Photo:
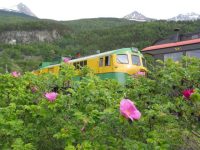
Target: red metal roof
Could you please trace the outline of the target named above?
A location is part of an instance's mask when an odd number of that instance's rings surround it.
[[[143,49],[141,50],[143,51],[154,50],[166,48],[180,46],[184,45],[188,45],[198,43],[200,43],[200,37],[199,39],[195,39],[191,40],[183,41],[172,43],[163,44],[159,45],[150,46]]]

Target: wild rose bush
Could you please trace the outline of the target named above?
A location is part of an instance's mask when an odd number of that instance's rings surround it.
[[[137,78],[130,78],[127,85],[123,86],[112,80],[101,80],[92,73],[88,68],[84,68],[81,74],[82,76],[80,81],[74,81],[73,78],[76,73],[73,67],[65,63],[60,75],[56,76],[49,74],[38,76],[28,73],[15,77],[10,74],[0,75],[0,145],[0,149],[13,149],[17,150],[26,149],[42,149],[72,149],[131,149],[200,149],[200,91],[200,60],[192,58],[184,58],[181,63],[176,63],[169,61],[165,63],[161,62],[157,67],[153,66],[147,77],[140,76]],[[132,110],[129,111],[129,107],[123,107],[120,114],[120,102],[124,99],[130,99],[131,109],[134,108],[133,113],[138,112],[135,120],[130,114],[131,119],[127,119]],[[186,99],[183,94],[183,91],[190,89],[195,91]],[[47,93],[51,95],[46,96]]]
[[[158,64],[156,67],[152,66],[152,70],[148,72],[148,78],[140,78],[131,80],[127,88],[127,96],[131,99],[135,100],[141,111],[143,118],[139,121],[142,125],[143,122],[143,126],[140,126],[145,134],[142,135],[142,139],[144,139],[150,149],[200,149],[200,96],[199,92],[200,86],[200,59],[190,58],[183,58],[180,63],[174,63],[171,59],[164,63],[162,62],[157,62]],[[190,89],[195,92],[191,92],[190,98],[186,99],[183,93],[183,91]]]

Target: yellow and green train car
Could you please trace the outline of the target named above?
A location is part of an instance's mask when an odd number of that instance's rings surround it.
[[[143,55],[135,48],[121,48],[123,49],[119,49],[106,52],[88,56],[70,60],[68,63],[74,65],[77,70],[80,70],[82,67],[87,66],[93,70],[95,74],[101,78],[102,79],[114,79],[118,81],[123,84],[125,83],[128,76],[133,76],[137,74],[139,72],[145,74],[146,74],[147,69],[145,67]],[[61,64],[57,64],[51,65],[46,64],[44,67],[40,67],[40,69],[32,72],[38,75],[45,73],[50,73],[59,74]]]

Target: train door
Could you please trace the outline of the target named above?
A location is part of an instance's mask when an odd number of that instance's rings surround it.
[[[109,54],[109,56],[104,56],[99,58],[99,68],[98,72],[101,73],[111,72],[112,70],[112,66],[111,68],[112,64],[112,58]]]
[[[98,65],[98,73],[103,73],[104,63],[104,57],[100,57],[98,61],[99,62]]]
[[[111,56],[109,55],[110,56],[105,56],[104,63],[105,64],[104,68],[104,72],[108,73],[106,72],[112,72],[111,66],[112,66]]]

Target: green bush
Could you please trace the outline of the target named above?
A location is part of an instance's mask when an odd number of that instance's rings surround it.
[[[68,65],[63,64],[63,68],[62,72],[58,77],[51,74],[46,74],[38,76],[28,73],[18,77],[14,77],[9,74],[0,74],[0,142],[0,149],[59,149],[71,150],[94,149],[117,149],[121,150],[146,149],[200,149],[200,127],[199,123],[200,119],[200,75],[200,60],[192,58],[183,58],[182,62],[176,63],[169,61],[154,67],[150,70],[147,77],[130,78],[127,85],[123,86],[112,80],[101,80],[92,73],[88,68],[84,68],[82,74],[80,81],[74,81],[73,78],[75,74],[74,68]],[[137,121],[130,122],[121,115],[119,109],[120,101],[124,98],[131,99],[135,104],[143,116]],[[45,92],[58,92],[58,95],[54,101],[49,101],[45,96]],[[189,99],[184,98],[182,92],[184,89],[196,89]]]

